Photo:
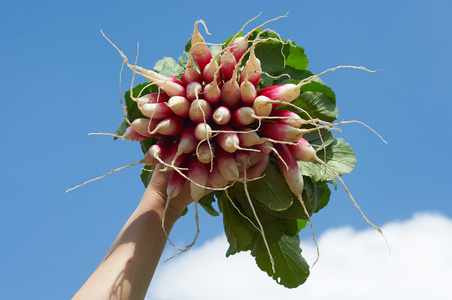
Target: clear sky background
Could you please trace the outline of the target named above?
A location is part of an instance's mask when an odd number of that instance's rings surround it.
[[[212,36],[204,35],[208,42],[219,43],[234,34],[247,21],[262,11],[262,15],[253,25],[289,12],[289,16],[267,26],[304,48],[310,62],[308,69],[315,73],[339,65],[361,65],[380,71],[371,73],[354,70],[340,70],[326,74],[323,79],[336,93],[340,120],[361,120],[376,130],[389,142],[384,143],[368,129],[357,124],[344,126],[341,135],[356,150],[358,162],[354,171],[343,177],[367,216],[384,230],[392,251],[390,255],[382,237],[364,221],[342,188],[333,192],[329,205],[313,217],[321,253],[320,261],[305,284],[294,291],[280,287],[258,269],[250,255],[246,253],[225,259],[226,248],[221,219],[201,213],[201,233],[195,247],[188,252],[159,266],[148,295],[149,299],[270,299],[281,296],[287,299],[425,299],[451,298],[452,266],[452,198],[450,194],[451,154],[450,114],[452,109],[450,89],[452,62],[452,5],[450,1],[226,1],[218,2],[198,0],[192,4],[186,1],[43,1],[5,0],[0,3],[0,89],[1,93],[0,142],[0,299],[70,299],[101,260],[124,223],[137,205],[144,190],[139,178],[141,167],[130,168],[66,194],[66,189],[127,164],[139,161],[142,155],[138,144],[100,136],[86,136],[91,132],[114,132],[122,120],[119,83],[121,57],[100,34],[100,29],[132,59],[136,54],[136,45],[140,43],[139,65],[150,68],[163,56],[180,57],[197,19],[204,19]],[[189,213],[173,228],[172,241],[182,246],[191,243],[195,230],[193,214]],[[310,231],[301,235],[305,257],[311,264],[315,257]],[[130,86],[131,73],[123,72],[123,92]],[[168,246],[162,257],[169,258],[176,252]]]

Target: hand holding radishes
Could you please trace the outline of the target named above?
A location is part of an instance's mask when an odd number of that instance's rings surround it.
[[[138,163],[146,164],[141,178],[146,186],[151,179],[165,178],[160,188],[166,185],[166,202],[161,226],[165,230],[165,213],[174,209],[182,211],[190,202],[194,202],[196,221],[198,225],[198,203],[213,216],[219,214],[211,204],[218,201],[219,210],[223,213],[225,232],[230,244],[227,255],[250,250],[259,267],[283,285],[290,288],[303,284],[309,274],[309,267],[300,253],[298,233],[309,221],[312,229],[311,215],[327,205],[331,192],[329,186],[339,180],[349,192],[340,176],[352,170],[356,161],[353,150],[341,139],[334,138],[330,130],[339,130],[338,126],[348,122],[332,123],[338,116],[334,92],[318,78],[325,72],[315,75],[306,69],[307,61],[304,49],[270,31],[260,29],[266,22],[244,34],[240,31],[220,47],[208,47],[198,28],[199,23],[205,26],[204,21],[197,21],[192,38],[187,45],[187,60],[180,58],[181,65],[176,68],[174,60],[167,58],[158,63],[167,67],[152,71],[130,63],[125,55],[112,43],[119,52],[128,68],[150,81],[138,85],[126,93],[126,117],[113,137],[140,142],[145,157]],[[343,68],[368,69],[352,66],[340,66],[324,72]],[[157,172],[153,170],[156,162],[164,167]],[[367,222],[375,226],[363,215]],[[189,249],[193,243],[183,250]]]

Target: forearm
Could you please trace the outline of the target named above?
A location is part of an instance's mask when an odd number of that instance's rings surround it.
[[[126,223],[103,260],[91,276],[72,299],[143,299],[165,246],[167,239],[161,227],[165,200],[165,195],[161,195],[148,188],[137,208]],[[168,234],[182,211],[170,207],[165,216],[165,227]]]

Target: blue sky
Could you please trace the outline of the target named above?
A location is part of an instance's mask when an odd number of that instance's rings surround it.
[[[118,54],[100,34],[101,29],[130,58],[135,57],[138,41],[140,45],[139,65],[150,68],[163,56],[180,57],[197,19],[204,19],[212,36],[205,36],[209,42],[218,43],[231,36],[248,20],[263,11],[256,24],[289,12],[289,16],[267,26],[304,47],[310,62],[308,67],[314,74],[338,65],[361,65],[380,71],[369,73],[353,70],[338,70],[321,77],[335,92],[341,120],[361,120],[376,130],[389,142],[385,145],[369,130],[357,124],[345,125],[340,136],[350,143],[357,154],[358,163],[354,171],[343,177],[355,198],[372,221],[381,226],[402,220],[414,228],[424,226],[411,218],[417,213],[433,212],[447,224],[452,219],[452,198],[448,192],[451,165],[450,147],[450,72],[452,65],[451,2],[442,1],[286,1],[282,4],[274,1],[230,1],[222,7],[209,1],[197,1],[195,5],[175,0],[170,7],[162,1],[6,1],[0,3],[0,87],[2,102],[0,150],[0,205],[1,245],[0,266],[0,299],[66,299],[72,296],[98,264],[140,199],[144,189],[139,179],[140,167],[130,168],[66,194],[66,189],[116,168],[140,160],[142,152],[136,143],[114,140],[108,137],[86,136],[91,132],[113,132],[122,120],[122,109],[120,105],[119,74],[122,61]],[[313,218],[316,234],[322,236],[332,230],[348,226],[357,232],[370,229],[340,187],[333,195],[328,206]],[[222,235],[222,219],[201,215],[201,234],[197,242],[199,250]],[[182,245],[191,243],[195,229],[193,216],[189,214],[175,226],[171,239]],[[130,86],[131,73],[123,72],[123,92]],[[438,240],[450,240],[450,236],[437,227]],[[155,275],[165,274],[170,260]],[[190,260],[190,252],[182,258]],[[309,232],[301,238],[310,239]],[[160,287],[152,282],[151,289]]]

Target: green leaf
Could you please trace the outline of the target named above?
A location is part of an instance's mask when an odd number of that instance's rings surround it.
[[[339,139],[335,139],[324,148],[324,149],[320,147],[316,149],[317,156],[331,167],[339,176],[352,171],[356,163],[355,152],[351,149],[350,145],[340,138]],[[321,181],[325,182],[336,179],[336,175],[329,169],[320,163],[316,162],[309,162],[297,161],[302,174],[311,178],[316,182]]]
[[[301,254],[301,249],[299,246],[300,241],[298,235],[291,236],[289,235],[283,235],[279,242],[269,248],[275,263],[275,273],[273,273],[270,260],[268,253],[263,253],[255,258],[256,262],[260,269],[264,271],[278,283],[288,288],[295,288],[304,283],[309,275],[309,266]]]
[[[312,180],[308,177],[304,177],[304,192],[305,190],[307,200],[309,200],[309,204],[310,208],[309,211],[312,215],[312,213],[317,212],[322,208],[328,203],[331,192],[327,184],[323,182],[316,182]]]
[[[219,212],[213,207],[212,203],[215,202],[215,198],[218,198],[218,195],[220,195],[220,192],[216,192],[205,195],[197,202],[205,209],[206,212],[212,216],[219,216]]]
[[[224,226],[225,234],[229,243],[233,250],[232,252],[235,253],[242,251],[246,251],[251,249],[255,241],[256,237],[258,233],[256,229],[236,210],[227,197],[225,193],[223,193],[219,200],[220,208],[223,214],[223,222]]]
[[[120,136],[122,136],[124,134],[127,129],[129,125],[126,120],[123,120],[123,121],[118,128],[115,133],[115,135]],[[114,140],[119,139],[116,137],[114,137]]]
[[[163,75],[168,76],[177,76],[182,75],[185,70],[181,65],[172,58],[170,57],[164,57],[164,58],[160,60],[155,64],[154,69],[157,72]]]
[[[266,169],[264,177],[257,181],[251,181],[247,182],[248,189],[250,194],[258,201],[263,204],[271,210],[275,211],[279,211],[284,210],[291,206],[293,201],[291,192],[284,178],[281,173],[277,171],[276,167],[270,163]]]

